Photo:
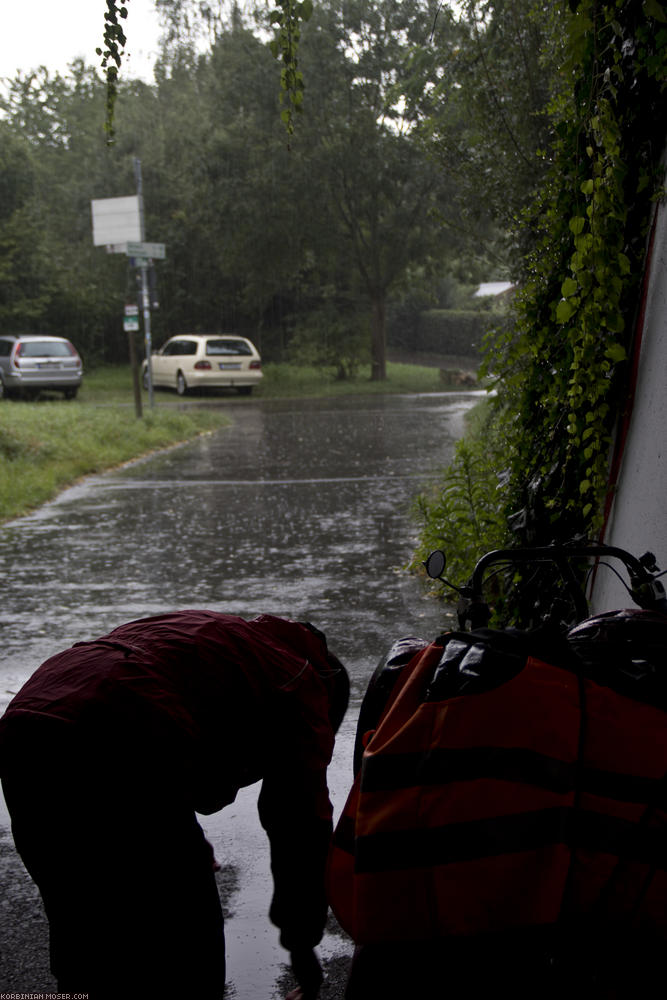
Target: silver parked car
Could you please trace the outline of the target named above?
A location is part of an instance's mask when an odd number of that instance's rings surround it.
[[[74,399],[82,380],[82,362],[78,353],[69,340],[54,336],[26,334],[0,334],[0,396],[20,395],[26,397],[37,395],[40,390],[53,390],[63,392],[66,399]]]

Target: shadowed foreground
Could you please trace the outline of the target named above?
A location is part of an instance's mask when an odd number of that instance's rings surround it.
[[[57,993],[57,984],[49,970],[48,937],[48,926],[38,890],[30,878],[15,850],[10,836],[7,831],[0,829],[0,883],[3,887],[3,897],[0,903],[0,935],[3,945],[0,955],[0,993]],[[342,1000],[349,967],[349,957],[336,957],[323,962],[325,977],[319,1000]],[[215,875],[225,917],[230,915],[229,900],[239,887],[237,874],[233,866],[226,865]],[[287,970],[274,991],[275,998],[283,997],[296,985]],[[231,980],[227,992],[230,998],[246,999],[239,996]],[[328,930],[334,931],[335,919],[330,917]],[[255,1000],[274,1000],[268,997]]]

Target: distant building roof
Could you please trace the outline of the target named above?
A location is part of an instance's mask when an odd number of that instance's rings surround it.
[[[473,297],[497,296],[506,292],[513,288],[513,283],[506,281],[499,281],[495,282],[489,282],[480,284]]]

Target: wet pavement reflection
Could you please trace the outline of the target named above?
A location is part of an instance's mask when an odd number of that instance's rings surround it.
[[[416,530],[409,513],[413,497],[448,462],[476,393],[263,402],[228,407],[233,426],[106,475],[87,479],[35,513],[3,527],[0,536],[0,640],[0,709],[44,658],[77,641],[101,635],[122,622],[176,608],[205,607],[249,617],[265,612],[310,620],[327,634],[331,647],[348,666],[353,682],[352,706],[342,728],[331,773],[332,799],[338,813],[350,784],[352,743],[359,699],[378,658],[394,638],[408,634],[432,637],[446,625],[442,607],[424,595],[418,580],[400,571],[410,557]],[[235,868],[240,889],[230,895],[227,927],[228,973],[238,1000],[281,996],[275,984],[286,956],[267,917],[270,894],[268,847],[255,815],[256,787],[243,791],[232,806],[202,821],[221,861]],[[321,949],[326,958],[346,946],[329,934]],[[8,823],[2,806],[0,829]]]

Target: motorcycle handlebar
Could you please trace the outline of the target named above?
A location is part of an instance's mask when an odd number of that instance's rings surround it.
[[[475,593],[481,593],[484,572],[492,565],[501,562],[523,563],[528,562],[552,562],[559,566],[569,564],[570,560],[596,558],[604,556],[618,558],[626,565],[632,582],[636,579],[641,582],[653,580],[641,560],[619,547],[598,545],[574,545],[572,546],[547,546],[541,547],[493,550],[485,554],[476,564],[469,585]]]
[[[483,598],[484,573],[492,566],[500,563],[523,564],[542,562],[551,562],[559,569],[574,601],[579,620],[585,619],[589,615],[588,603],[571,566],[573,560],[595,560],[605,557],[618,559],[625,565],[630,579],[629,591],[634,602],[641,608],[667,612],[667,601],[663,585],[656,577],[658,570],[654,556],[648,552],[639,558],[619,547],[587,543],[562,546],[547,546],[492,550],[479,559],[466,586],[458,589],[462,599],[459,611],[460,620],[469,620],[473,628],[488,621],[489,610]],[[442,579],[446,559],[442,552],[441,559],[432,564],[430,556],[426,564],[429,575]],[[432,572],[428,563],[441,567],[440,572]]]

